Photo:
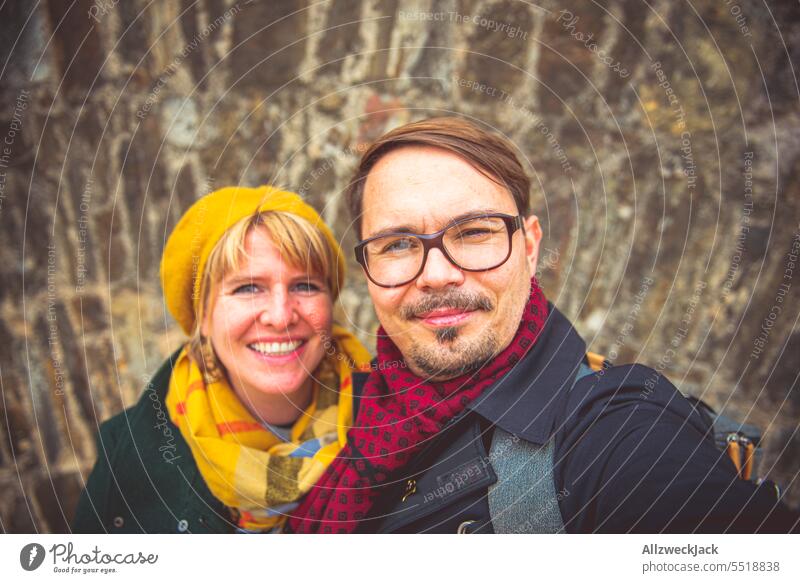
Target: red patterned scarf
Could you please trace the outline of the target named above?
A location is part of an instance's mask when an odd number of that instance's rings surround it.
[[[463,411],[465,407],[521,360],[534,344],[543,327],[547,314],[546,300],[534,277],[531,282],[531,292],[518,329],[510,345],[489,363],[478,370],[443,382],[431,382],[415,375],[406,368],[399,368],[397,363],[403,362],[402,354],[381,328],[378,333],[377,356],[379,364],[365,383],[356,422],[348,433],[348,443],[289,519],[288,531],[298,533],[351,533],[366,516],[380,493],[380,486],[389,484],[430,438],[441,430],[448,421]]]

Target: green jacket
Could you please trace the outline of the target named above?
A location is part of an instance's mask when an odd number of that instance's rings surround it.
[[[102,424],[97,439],[98,458],[79,501],[73,524],[73,533],[226,533],[235,530],[226,507],[211,494],[194,461],[189,447],[177,427],[169,419],[165,401],[173,364],[180,351],[176,351],[160,368],[148,385],[138,403]]]

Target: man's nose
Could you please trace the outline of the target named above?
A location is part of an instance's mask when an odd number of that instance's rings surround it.
[[[428,254],[425,265],[422,272],[416,280],[416,286],[420,289],[439,289],[444,288],[450,285],[461,285],[464,281],[464,272],[449,261],[447,257],[438,249],[431,249]]]
[[[285,329],[296,323],[298,316],[297,312],[289,295],[287,290],[273,290],[268,296],[264,304],[261,306],[258,318],[260,324],[278,329]]]

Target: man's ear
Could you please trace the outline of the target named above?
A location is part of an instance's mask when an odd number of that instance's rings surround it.
[[[542,237],[542,230],[537,216],[531,214],[528,218],[523,218],[526,256],[531,270],[531,275],[535,275],[538,263],[540,244]]]

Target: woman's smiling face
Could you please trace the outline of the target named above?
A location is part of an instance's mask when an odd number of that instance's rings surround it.
[[[252,410],[259,411],[272,399],[277,397],[285,403],[299,404],[310,398],[312,374],[325,355],[325,340],[330,338],[332,323],[332,301],[330,292],[323,277],[286,263],[264,227],[256,227],[245,237],[245,255],[235,270],[228,270],[213,288],[202,329],[203,335],[209,337],[217,357],[226,370],[228,379],[242,402]]]

